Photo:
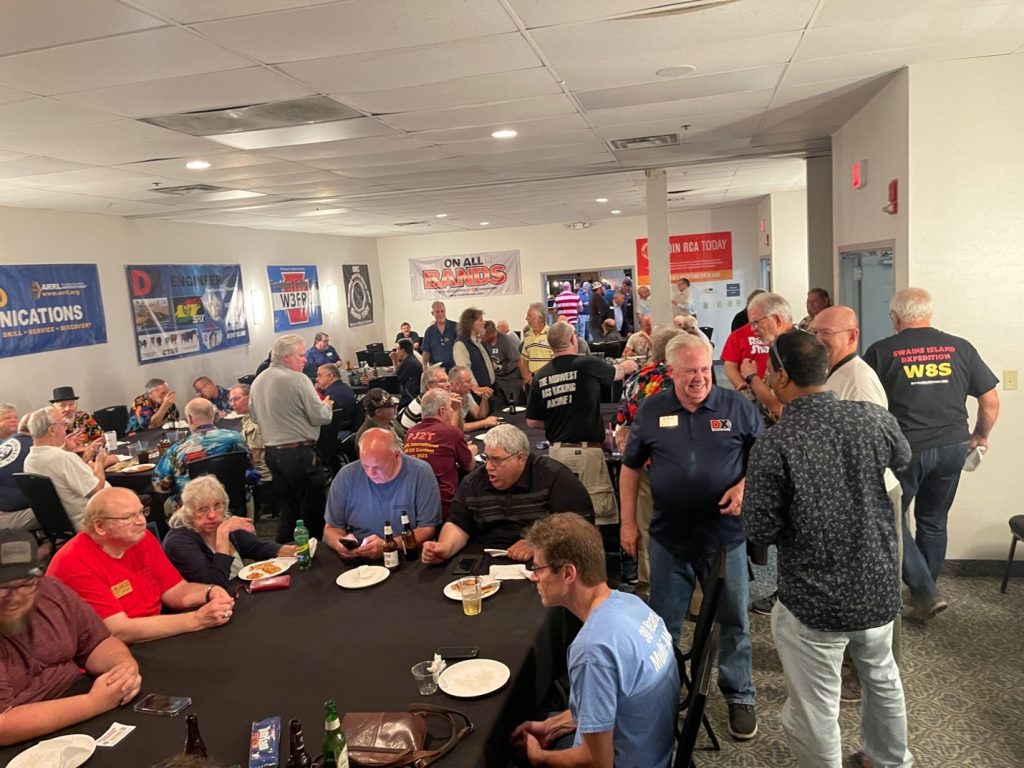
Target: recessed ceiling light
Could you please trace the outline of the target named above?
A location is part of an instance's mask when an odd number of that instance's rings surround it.
[[[343,208],[317,208],[311,211],[303,212],[296,215],[306,217],[331,215],[349,213],[351,209]]]
[[[208,162],[203,160],[194,160],[186,163],[186,168],[192,170],[203,170],[207,169],[212,165]]]
[[[502,139],[513,138],[518,135],[516,130],[511,129],[503,129],[492,132],[491,137],[498,139]]]
[[[600,203],[606,203],[608,202],[608,198],[600,197],[602,198],[597,198],[596,197],[595,202]]]
[[[620,210],[616,209],[610,211],[611,214],[616,215],[620,214],[623,212]]]
[[[448,217],[448,213],[440,213],[435,215],[435,218],[444,218]]]
[[[696,66],[687,64],[667,67],[657,70],[655,74],[659,77],[679,77],[691,74],[696,70]]]
[[[487,221],[483,221],[478,223],[481,226],[487,226],[491,223]]]

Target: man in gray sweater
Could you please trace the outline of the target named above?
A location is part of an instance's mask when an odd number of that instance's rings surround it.
[[[275,340],[271,350],[271,365],[252,384],[250,395],[250,416],[260,426],[266,451],[266,462],[273,476],[280,509],[276,539],[278,543],[290,543],[296,519],[303,519],[312,537],[323,538],[326,474],[318,458],[315,448],[320,426],[331,422],[333,404],[330,398],[320,399],[311,381],[302,372],[306,362],[304,341],[298,335],[286,334]]]

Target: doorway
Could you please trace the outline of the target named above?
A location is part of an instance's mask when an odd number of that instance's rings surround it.
[[[853,308],[859,317],[861,329],[858,352],[861,353],[874,342],[892,335],[893,331],[889,315],[889,303],[895,291],[893,243],[891,242],[870,246],[854,246],[840,248],[840,303]]]

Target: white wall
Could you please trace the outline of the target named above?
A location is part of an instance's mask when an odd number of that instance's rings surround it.
[[[227,386],[242,374],[251,373],[265,356],[273,338],[266,264],[316,264],[321,285],[338,285],[339,311],[333,316],[325,314],[324,325],[299,334],[311,340],[316,330],[327,330],[340,355],[354,358],[354,350],[384,338],[382,295],[375,240],[276,232],[229,227],[128,219],[118,217],[0,207],[0,238],[4,264],[97,263],[99,272],[109,341],[105,344],[12,357],[0,360],[0,401],[13,401],[21,412],[47,404],[54,386],[74,385],[83,409],[90,410],[130,401],[143,390],[144,381],[157,375],[168,380],[182,404],[192,395],[190,384],[197,375],[206,374]],[[240,263],[245,292],[257,287],[263,291],[268,309],[262,326],[249,328],[252,345],[172,361],[138,365],[132,333],[132,318],[124,264],[193,263]],[[378,324],[348,330],[344,308],[341,267],[342,263],[366,263],[370,268]]]
[[[595,222],[586,230],[570,230],[560,224],[485,231],[387,238],[377,240],[381,269],[387,274],[387,328],[396,332],[400,322],[409,321],[420,333],[430,323],[430,301],[412,301],[409,274],[408,259],[519,249],[521,258],[523,294],[491,297],[484,300],[453,299],[446,302],[449,319],[457,319],[461,311],[470,306],[481,306],[489,319],[506,319],[513,328],[522,327],[529,302],[545,300],[540,277],[542,273],[567,272],[634,265],[635,259],[635,240],[646,236],[646,220],[642,217],[627,217]],[[669,215],[669,231],[671,235],[732,230],[733,238],[734,280],[741,282],[743,296],[757,285],[758,275],[756,206],[750,205]]]
[[[803,189],[771,194],[771,250],[772,290],[787,298],[793,307],[794,322],[802,318],[806,294],[809,288],[808,262],[807,214],[806,193]]]

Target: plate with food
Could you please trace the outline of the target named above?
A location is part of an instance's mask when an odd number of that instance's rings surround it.
[[[484,578],[481,582],[481,597],[485,598],[489,597],[498,591],[501,585],[499,581]],[[456,579],[444,587],[443,594],[450,599],[457,601],[461,601],[461,595],[459,585],[460,579]]]
[[[450,696],[461,698],[473,698],[490,694],[502,688],[510,678],[510,670],[505,664],[491,659],[472,659],[447,666],[437,679],[438,686]]]
[[[8,768],[76,768],[84,764],[95,751],[96,743],[92,737],[82,734],[70,734],[43,741],[20,753],[8,763]]]
[[[131,465],[120,470],[120,473],[133,474],[153,470],[157,466],[153,463],[143,463],[141,464]]]
[[[373,565],[364,565],[344,572],[336,579],[336,584],[344,588],[353,589],[365,588],[379,583],[387,579],[390,573],[386,567]]]
[[[273,559],[254,563],[244,567],[239,571],[238,576],[241,580],[252,581],[279,575],[288,570],[295,561],[294,558],[275,558]]]

